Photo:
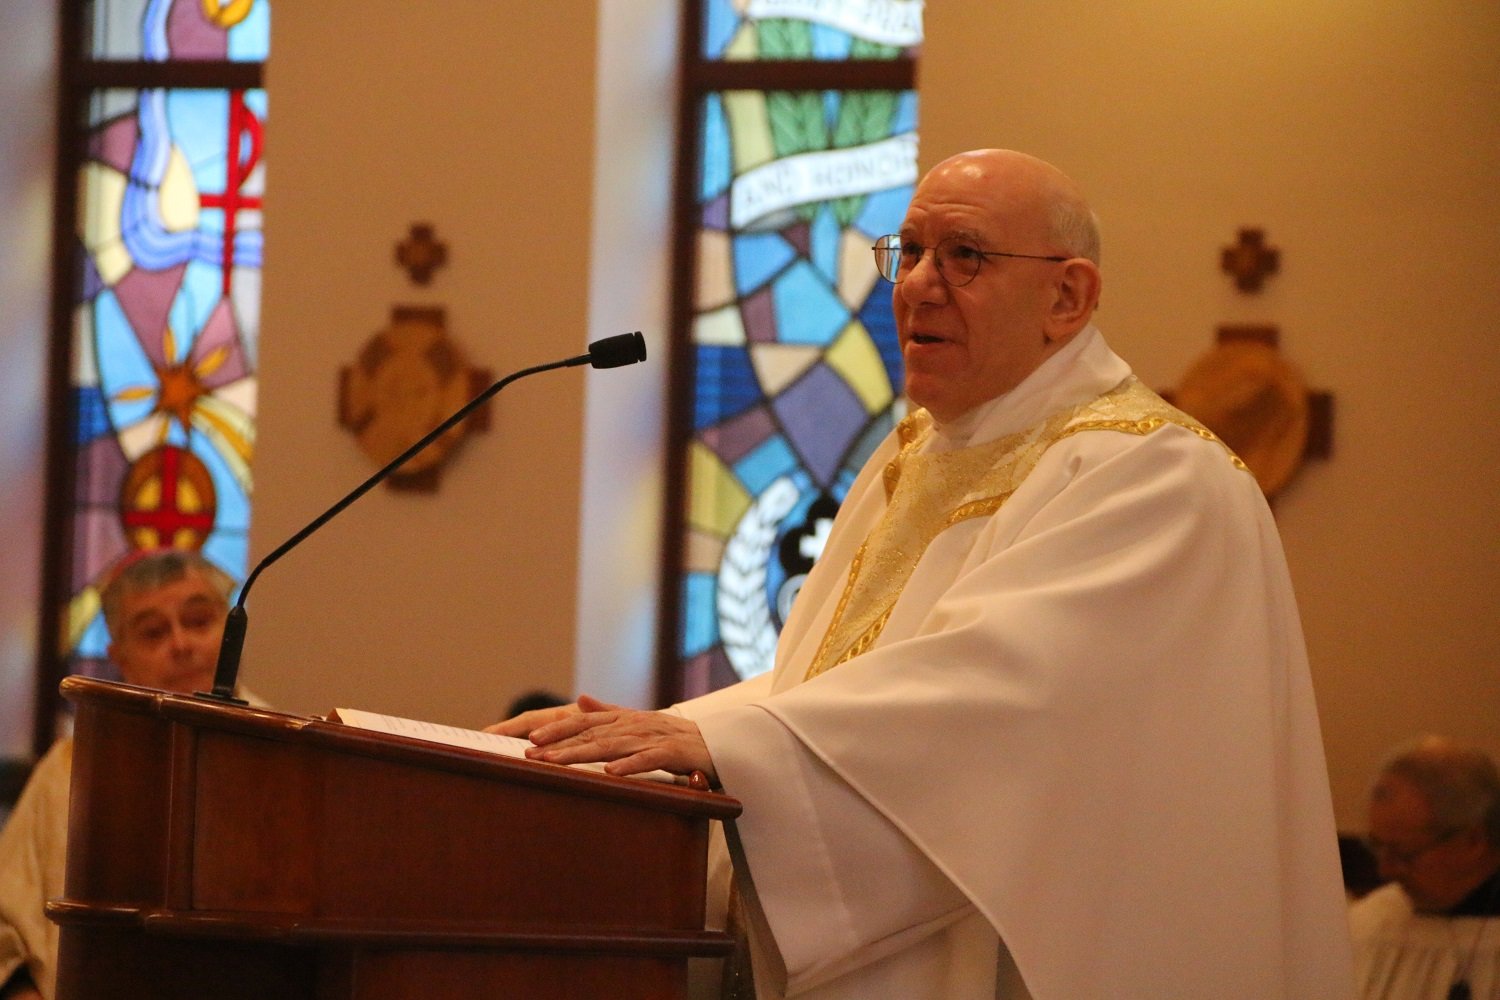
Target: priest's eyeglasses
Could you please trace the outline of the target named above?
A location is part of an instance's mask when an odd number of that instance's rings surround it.
[[[1060,262],[1071,259],[1065,256],[1024,254],[981,250],[965,237],[947,237],[931,248],[903,240],[900,235],[890,234],[879,238],[872,248],[879,273],[888,281],[899,283],[909,276],[929,249],[933,250],[935,263],[942,278],[950,287],[961,287],[973,281],[987,257],[1004,257]]]
[[[1419,859],[1463,832],[1463,827],[1446,830],[1424,845],[1415,849],[1401,848],[1373,837],[1365,837],[1365,844],[1377,861],[1389,863],[1401,867],[1408,867],[1416,863]]]

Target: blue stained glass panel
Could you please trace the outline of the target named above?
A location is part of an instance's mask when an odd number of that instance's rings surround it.
[[[761,398],[758,382],[747,351],[741,348],[701,346],[697,350],[697,371],[714,387],[712,391],[700,393],[695,400],[695,428],[708,427],[754,406]]]
[[[684,660],[698,655],[713,646],[717,638],[717,618],[713,611],[717,580],[709,573],[690,573],[685,577],[683,585],[685,614],[684,619],[681,653]]]
[[[784,342],[828,346],[849,320],[849,308],[812,265],[805,259],[794,264],[773,283],[773,294]]]
[[[717,94],[710,94],[705,101],[705,115],[703,155],[700,195],[702,201],[707,202],[727,190],[732,179],[732,166],[730,160],[727,126],[721,97]]]
[[[796,251],[780,233],[753,233],[733,238],[736,290],[741,296],[748,294],[767,282],[796,258]]]
[[[844,231],[827,204],[820,206],[811,226],[810,239],[811,260],[822,278],[832,287],[838,279],[837,269],[840,260],[841,242]]]
[[[836,30],[821,24],[814,23],[810,25],[813,58],[821,60],[843,60],[849,57],[852,39],[849,33]]]
[[[891,126],[893,134],[900,134],[915,131],[917,127],[917,99],[914,92],[904,92],[898,98],[896,114]]]
[[[106,431],[109,425],[103,394],[96,385],[74,389],[74,410],[76,417],[75,442],[85,442]]]
[[[77,645],[77,653],[83,657],[102,660],[105,656],[110,639],[109,634],[102,615],[90,622]]]
[[[878,192],[868,196],[862,209],[855,221],[855,226],[862,231],[877,236],[893,233],[899,229],[914,190],[910,184]]]
[[[742,22],[741,16],[734,8],[730,0],[704,0],[704,43],[703,54],[709,58],[722,58],[725,49],[729,44],[740,27]]]
[[[754,450],[737,464],[734,471],[742,484],[754,494],[758,495],[779,477],[796,471],[800,467],[797,458],[783,437],[779,435],[768,440]]]
[[[881,283],[875,286],[858,314],[858,319],[865,327],[880,356],[891,386],[903,385],[903,363],[891,303],[891,286]]]
[[[264,62],[269,54],[270,42],[270,2],[260,2],[252,5],[244,18],[228,32],[227,56],[231,61],[250,62]]]

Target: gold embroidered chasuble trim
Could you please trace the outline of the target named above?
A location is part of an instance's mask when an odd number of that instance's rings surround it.
[[[900,451],[883,472],[888,507],[853,559],[843,594],[804,679],[809,679],[868,650],[879,637],[904,586],[930,542],[945,529],[970,518],[990,516],[999,510],[1053,444],[1080,432],[1102,430],[1145,435],[1170,424],[1183,427],[1208,440],[1220,441],[1214,434],[1130,376],[1103,396],[1057,413],[1027,430],[967,448],[933,454],[920,453],[935,430],[926,410],[914,411],[897,428]],[[1238,469],[1247,468],[1225,445],[1225,451]]]

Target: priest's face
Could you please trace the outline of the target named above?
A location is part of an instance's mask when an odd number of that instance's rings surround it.
[[[1065,262],[1004,256],[974,257],[974,251],[1067,257],[1050,232],[1049,197],[1062,175],[1041,161],[1009,151],[987,150],[957,155],[939,164],[919,183],[900,231],[904,248],[926,248],[893,290],[893,308],[904,361],[907,397],[945,423],[1015,387],[1084,325],[1081,321],[1065,337],[1049,322],[1067,266]],[[978,271],[969,279],[952,265],[953,253],[940,273],[935,246],[959,247],[959,254],[977,263]]]
[[[1486,870],[1482,865],[1487,852],[1482,832],[1476,828],[1446,829],[1437,820],[1428,799],[1413,783],[1397,775],[1386,775],[1378,782],[1370,806],[1369,840],[1383,878],[1398,882],[1411,899],[1416,910],[1424,912],[1440,912],[1455,906],[1484,879]]]
[[[107,653],[128,683],[186,694],[211,688],[228,608],[226,599],[202,573],[191,569],[177,579],[156,587],[126,592],[120,600],[120,635],[113,637]]]

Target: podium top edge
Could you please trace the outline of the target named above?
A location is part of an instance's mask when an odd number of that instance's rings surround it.
[[[76,706],[159,719],[163,724],[299,744],[317,752],[341,753],[547,788],[566,793],[590,795],[648,808],[723,820],[739,816],[742,805],[730,795],[648,780],[610,776],[596,771],[534,761],[357,728],[315,717],[301,716],[81,676],[69,676],[61,682],[61,694]]]

